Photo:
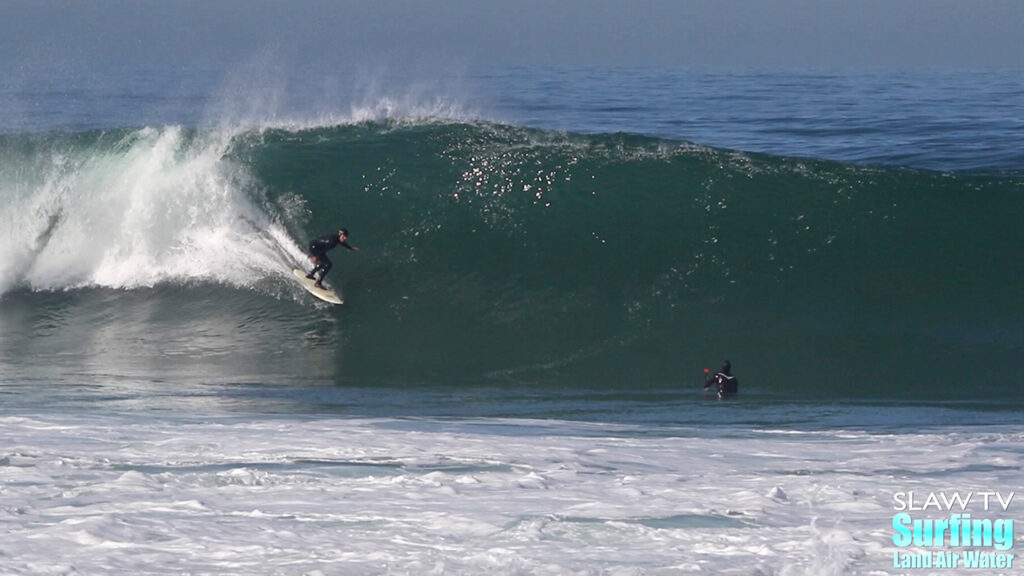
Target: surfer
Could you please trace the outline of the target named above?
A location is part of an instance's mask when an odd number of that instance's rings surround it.
[[[336,235],[329,234],[312,241],[309,246],[310,260],[314,265],[313,271],[306,275],[306,279],[316,280],[315,287],[323,289],[322,281],[332,267],[332,263],[326,253],[339,245],[341,245],[352,251],[358,251],[359,247],[354,247],[347,243],[348,232],[346,228],[341,228]]]
[[[738,393],[738,380],[731,372],[731,363],[727,359],[720,370],[706,380],[704,387],[706,389],[713,385],[717,385],[717,393],[719,398],[734,395]],[[705,370],[706,374],[710,370]]]

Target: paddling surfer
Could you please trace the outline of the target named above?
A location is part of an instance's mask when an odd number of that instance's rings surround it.
[[[738,380],[731,372],[731,362],[727,359],[720,370],[706,380],[704,387],[706,389],[716,384],[718,397],[721,398],[734,395],[738,393]]]

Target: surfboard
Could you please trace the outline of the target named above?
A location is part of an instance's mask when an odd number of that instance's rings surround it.
[[[328,289],[316,288],[314,280],[306,278],[306,272],[298,269],[293,269],[293,273],[297,278],[303,287],[312,295],[326,302],[338,305],[343,304],[343,300],[334,292]]]

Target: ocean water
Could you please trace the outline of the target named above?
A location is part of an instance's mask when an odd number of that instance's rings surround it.
[[[72,70],[6,66],[0,90],[0,572],[14,574],[667,574],[838,575],[959,573],[934,563],[941,553],[1013,554],[987,543],[901,543],[894,519],[912,491],[914,519],[949,520],[954,511],[989,521],[1020,519],[1024,409],[1024,71],[733,71],[629,69],[501,69],[429,77],[255,65],[234,70],[166,69]],[[342,226],[359,252],[336,250],[329,283],[345,295],[345,306],[331,307],[309,297],[290,276],[310,239]],[[722,402],[702,390],[704,374],[728,357],[741,383],[739,396]],[[941,506],[953,493],[974,497],[962,507]]]

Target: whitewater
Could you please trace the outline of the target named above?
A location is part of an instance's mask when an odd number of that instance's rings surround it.
[[[707,429],[521,419],[473,419],[449,420],[223,416],[210,419],[138,414],[121,416],[4,416],[4,570],[15,573],[428,574],[682,574],[879,574],[894,549],[885,517],[891,514],[890,492],[929,484],[1018,486],[1021,437],[1015,428],[884,434],[850,431],[720,430],[710,439]]]
[[[218,87],[209,77],[148,70],[149,88],[140,92],[137,75],[78,80],[75,90],[4,84],[0,129],[0,541],[0,572],[7,574],[685,574],[807,575],[952,574],[941,568],[902,570],[892,559],[915,551],[893,541],[899,493],[1012,491],[1024,484],[1021,459],[1024,362],[1020,214],[1024,213],[1019,75],[971,73],[909,76],[620,70],[515,70],[462,77],[455,88],[342,87],[332,103],[318,91],[326,81]],[[290,277],[310,238],[346,226],[361,252],[337,254],[329,282],[345,294],[346,305],[334,309],[311,299]],[[723,402],[703,393],[703,368],[714,369],[730,358],[742,383],[739,397]],[[977,518],[1020,520],[1017,498],[1007,510],[968,509]],[[914,519],[948,518],[949,511],[917,510]]]

